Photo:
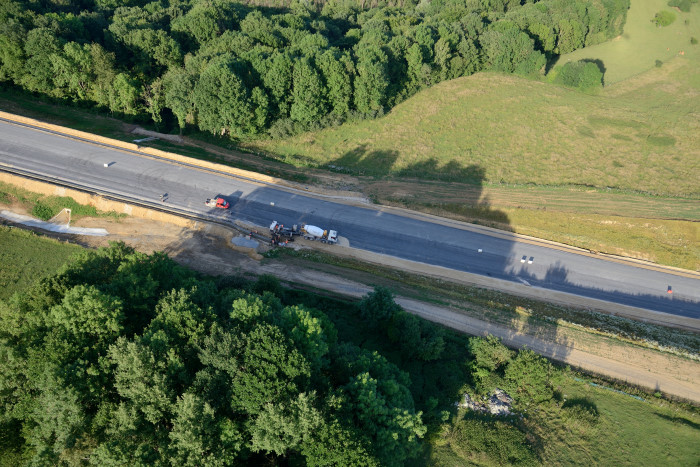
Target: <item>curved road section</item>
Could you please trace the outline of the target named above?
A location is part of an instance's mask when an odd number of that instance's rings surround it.
[[[370,206],[356,206],[239,178],[223,173],[155,157],[69,138],[53,132],[0,121],[0,168],[23,171],[61,182],[78,185],[100,194],[127,198],[149,204],[160,204],[162,195],[167,205],[195,215],[217,216],[221,221],[233,223],[235,219],[266,227],[274,219],[286,225],[307,223],[338,231],[354,248],[528,285],[695,319],[700,318],[700,274],[630,261],[597,257],[575,249],[491,231],[459,222],[441,221],[418,215],[402,215]],[[204,206],[204,200],[215,195],[223,196],[232,204],[229,210],[214,209]]]

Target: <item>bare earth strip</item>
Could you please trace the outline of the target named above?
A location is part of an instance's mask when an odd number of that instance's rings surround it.
[[[424,318],[468,334],[479,335],[491,334],[501,338],[506,345],[519,348],[526,347],[540,354],[592,373],[606,376],[635,385],[652,389],[700,403],[700,364],[672,355],[636,346],[613,343],[600,342],[594,347],[580,343],[585,350],[579,349],[579,342],[567,338],[567,344],[548,341],[469,317],[448,309],[406,299],[399,298],[397,301],[404,309]]]
[[[519,330],[494,324],[468,316],[463,311],[430,304],[398,296],[395,300],[407,311],[423,318],[471,335],[482,335],[490,334],[501,338],[506,345],[518,348],[526,347],[550,358],[590,372],[700,403],[700,363],[675,355],[614,340],[610,338],[572,329],[558,329],[554,336],[550,335],[546,338],[536,337],[544,332],[539,328],[523,329]],[[276,266],[270,263],[262,267],[264,273],[270,273],[290,282],[303,283],[318,288],[358,298],[372,291],[371,287],[319,271]]]

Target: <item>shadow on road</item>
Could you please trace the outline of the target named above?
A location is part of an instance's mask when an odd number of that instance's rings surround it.
[[[561,263],[557,262],[547,268],[544,274],[533,273],[527,270],[526,265],[520,268],[512,268],[508,271],[520,281],[532,286],[545,288],[562,292],[613,302],[646,309],[650,309],[667,312],[671,312],[675,315],[696,319],[700,319],[700,306],[697,302],[681,298],[674,294],[672,288],[661,290],[656,294],[632,294],[615,290],[607,289],[584,286],[573,281],[570,277],[570,270]]]

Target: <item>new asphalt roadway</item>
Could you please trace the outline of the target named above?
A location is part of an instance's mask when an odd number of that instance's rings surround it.
[[[691,318],[700,318],[700,274],[590,254],[572,248],[520,237],[467,224],[370,206],[362,206],[234,176],[221,172],[79,140],[36,128],[0,121],[0,167],[43,176],[58,183],[70,183],[101,194],[153,205],[161,205],[161,194],[166,205],[192,214],[214,216],[225,223],[239,220],[266,228],[274,219],[286,225],[307,223],[335,230],[355,248],[519,283]],[[231,204],[230,210],[207,208],[203,200],[216,195],[224,196]]]

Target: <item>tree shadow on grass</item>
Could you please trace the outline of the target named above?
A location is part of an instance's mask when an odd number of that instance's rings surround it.
[[[379,177],[404,178],[445,182],[457,182],[472,185],[481,186],[485,178],[485,171],[482,167],[475,164],[464,164],[458,161],[452,160],[442,164],[436,157],[420,161],[400,169],[396,169],[395,164],[401,154],[395,150],[370,150],[367,144],[361,144],[325,165],[332,170],[359,175]]]
[[[458,182],[470,184],[481,185],[485,177],[485,170],[481,167],[474,164],[464,165],[457,161],[453,160],[441,166],[436,158],[432,158],[417,163],[393,173],[393,174],[400,177],[409,177],[423,179],[443,181]]]
[[[695,430],[700,430],[700,423],[697,423],[682,417],[672,416],[667,415],[663,414],[657,414],[657,416],[663,419],[670,421],[674,423],[685,425]]]
[[[368,144],[362,144],[344,154],[325,166],[335,172],[347,173],[357,175],[363,175],[380,177],[388,174],[398,158],[399,154],[396,150],[368,150]]]

